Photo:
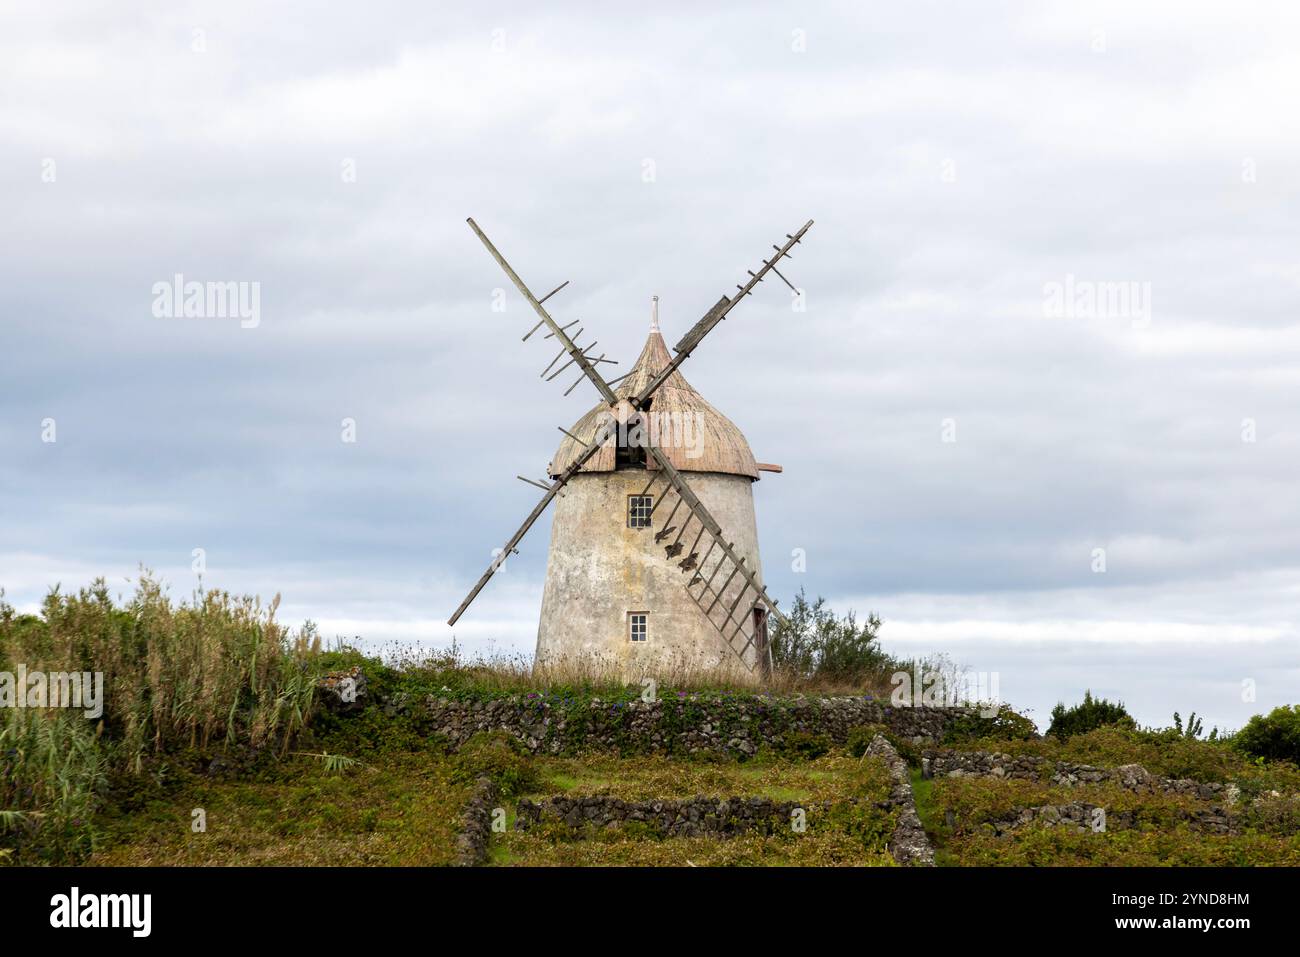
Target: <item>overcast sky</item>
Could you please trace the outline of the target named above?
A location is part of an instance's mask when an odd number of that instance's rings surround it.
[[[1222,727],[1299,697],[1300,243],[1299,8],[1281,4],[734,4],[639,4],[624,11],[552,4],[269,4],[223,3],[3,3],[0,18],[0,583],[13,605],[33,610],[48,586],[79,587],[101,574],[124,590],[142,562],[189,594],[194,550],[204,549],[207,585],[283,597],[283,618],[370,642],[450,642],[446,617],[541,494],[513,476],[540,476],[565,428],[597,400],[593,388],[539,380],[549,344],[519,339],[535,320],[464,222],[472,215],[538,294],[571,280],[551,304],[561,322],[578,318],[625,368],[643,344],[652,293],[670,344],[789,231],[816,220],[785,274],[805,290],[805,312],[773,281],[736,309],[682,370],[695,387],[744,430],[758,459],[785,466],[755,486],[766,579],[785,605],[798,589],[882,618],[885,648],[905,655],[943,651],[975,671],[998,672],[1001,696],[1038,717],[1091,687],[1153,724],[1194,709]],[[550,515],[454,630],[469,650],[532,652]],[[188,281],[258,284],[257,317],[159,318],[155,284]]]

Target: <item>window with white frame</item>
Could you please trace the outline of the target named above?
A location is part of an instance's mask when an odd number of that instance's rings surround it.
[[[629,637],[632,642],[644,642],[647,640],[648,628],[648,613],[642,612],[631,612],[628,617],[629,621]]]
[[[646,528],[651,527],[651,515],[653,508],[653,497],[648,495],[633,495],[628,497],[628,528]]]

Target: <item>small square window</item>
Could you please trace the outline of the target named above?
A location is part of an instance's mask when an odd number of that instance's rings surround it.
[[[646,528],[651,527],[651,515],[653,508],[653,497],[646,495],[634,495],[628,497],[628,528]]]
[[[636,642],[645,642],[647,639],[648,627],[648,613],[629,613],[629,636],[631,641]]]

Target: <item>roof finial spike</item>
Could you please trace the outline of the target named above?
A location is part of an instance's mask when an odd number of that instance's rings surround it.
[[[650,329],[650,333],[660,333],[658,314],[658,303],[659,297],[655,294],[652,298],[652,303]]]

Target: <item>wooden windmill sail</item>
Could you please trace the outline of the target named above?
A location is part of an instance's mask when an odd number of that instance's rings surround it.
[[[611,469],[601,458],[616,455],[616,437],[641,451],[647,479],[642,495],[651,498],[655,542],[680,574],[681,584],[727,653],[749,670],[770,671],[770,657],[762,615],[749,616],[751,608],[784,620],[753,567],[685,478],[679,453],[658,443],[646,415],[658,396],[662,405],[703,402],[677,371],[704,339],[770,272],[795,289],[777,267],[812,225],[812,220],[787,237],[732,296],[722,296],[675,346],[671,357],[658,334],[656,317],[652,339],[630,374],[606,382],[598,367],[612,361],[596,351],[597,342],[581,344],[585,330],[577,319],[561,326],[543,304],[568,284],[564,282],[539,300],[471,218],[469,225],[540,318],[524,337],[525,342],[546,326],[545,339],[554,339],[560,349],[541,375],[550,381],[576,365],[580,373],[566,394],[586,380],[591,382],[604,402],[566,434],[546,481],[519,478],[544,490],[545,494],[448,620],[453,626],[559,492],[587,467]],[[737,442],[715,441],[712,452],[726,461],[719,470],[757,478],[757,466],[742,439]]]

